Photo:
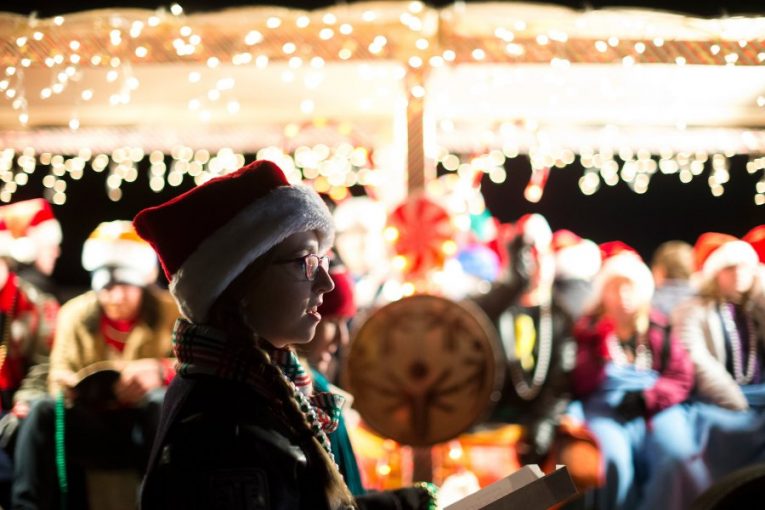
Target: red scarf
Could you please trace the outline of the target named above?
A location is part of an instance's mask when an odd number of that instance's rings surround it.
[[[103,313],[100,322],[100,331],[106,341],[107,345],[111,346],[121,353],[124,351],[127,338],[134,327],[137,323],[137,319],[121,320],[114,320],[110,319]]]
[[[0,291],[0,338],[6,349],[5,358],[0,369],[0,391],[15,390],[20,386],[25,374],[25,364],[22,353],[25,341],[32,332],[37,331],[40,319],[34,306],[18,286],[18,277],[14,274],[9,272],[7,281]]]

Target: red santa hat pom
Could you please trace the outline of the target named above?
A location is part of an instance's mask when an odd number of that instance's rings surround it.
[[[731,235],[715,232],[709,232],[701,235],[697,240],[693,248],[696,267],[702,278],[702,284],[714,278],[720,270],[730,266],[744,264],[756,269],[758,262],[758,256],[752,245]]]
[[[576,279],[591,280],[597,273],[601,266],[601,256],[600,249],[595,242],[581,237],[569,230],[562,229],[553,232],[551,246],[555,255],[556,271],[556,277],[560,279]]]
[[[746,234],[742,239],[750,244],[754,249],[761,264],[765,264],[765,224],[755,227]]]
[[[169,287],[184,316],[196,323],[204,323],[211,306],[235,278],[255,260],[292,234],[305,231],[317,232],[321,253],[333,244],[334,234],[331,215],[326,205],[316,192],[305,186],[290,185],[281,169],[271,161],[255,161],[232,173],[215,178],[163,204],[143,210],[133,219],[136,231],[153,246],[158,255],[163,269],[170,283]]]
[[[62,240],[62,231],[59,223],[54,216],[52,208],[45,199],[32,199],[0,207],[0,255],[9,257],[22,264],[30,264],[36,260],[39,255],[41,248],[47,245],[59,245]]]
[[[325,318],[330,317],[339,317],[351,319],[357,312],[354,295],[354,286],[352,278],[346,269],[342,268],[336,270],[330,270],[330,275],[335,285],[334,289],[331,292],[324,294],[322,305],[317,309],[321,316]]]
[[[130,221],[116,220],[99,224],[84,243],[82,255],[82,266],[91,273],[91,285],[94,290],[99,290],[111,284],[118,283],[127,284],[143,287],[155,282],[158,274],[157,265],[157,258],[152,247],[137,235]]]
[[[626,278],[633,283],[639,302],[645,304],[650,303],[654,292],[654,282],[652,273],[635,249],[620,241],[611,241],[599,245],[602,261],[601,267],[593,281],[593,289],[588,308],[592,309],[601,303],[602,297],[602,292],[607,282],[613,278],[618,277]]]

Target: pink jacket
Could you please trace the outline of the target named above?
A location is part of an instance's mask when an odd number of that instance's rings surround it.
[[[653,387],[643,392],[647,415],[652,416],[663,410],[688,398],[694,384],[694,370],[690,357],[680,342],[669,331],[666,318],[658,312],[651,312],[650,323],[647,335],[653,358],[653,367],[660,375]],[[581,399],[598,390],[605,376],[605,362],[610,359],[605,340],[614,329],[613,323],[607,318],[598,319],[592,316],[584,316],[575,324],[574,334],[577,341],[577,359],[573,374],[573,386],[575,394]]]

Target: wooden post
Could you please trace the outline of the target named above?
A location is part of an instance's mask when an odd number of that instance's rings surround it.
[[[416,69],[409,67],[406,78],[407,96],[407,190],[408,196],[424,191],[426,185],[429,179],[434,177],[426,160],[424,148],[424,110],[425,96],[424,92],[426,73],[424,66]],[[420,481],[431,482],[433,478],[433,471],[432,448],[427,446],[424,447],[412,447],[412,482]]]
[[[408,174],[407,189],[409,195],[423,190],[428,181],[435,177],[434,167],[426,160],[424,148],[424,110],[425,96],[424,91],[426,76],[426,72],[422,67],[417,69],[409,67],[405,81],[407,96],[407,170]]]

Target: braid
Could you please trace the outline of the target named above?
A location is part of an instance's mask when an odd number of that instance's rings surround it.
[[[340,473],[334,460],[321,444],[319,440],[313,432],[312,427],[294,395],[294,390],[288,383],[277,366],[272,363],[268,354],[258,346],[255,350],[261,358],[267,372],[267,379],[274,381],[272,388],[278,401],[282,403],[285,417],[290,424],[295,427],[303,438],[308,438],[301,443],[308,449],[309,457],[316,459],[321,459],[320,462],[310,463],[308,468],[312,468],[317,479],[322,481],[323,485],[326,489],[331,509],[345,508],[349,505],[353,505],[353,499]]]

